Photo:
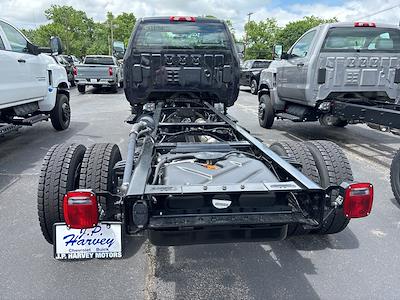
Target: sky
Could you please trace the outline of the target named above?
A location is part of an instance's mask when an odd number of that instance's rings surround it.
[[[400,0],[322,0],[318,1],[306,0],[302,1],[298,0],[146,0],[142,1],[130,0],[0,0],[0,18],[5,19],[20,28],[34,28],[47,21],[43,13],[51,4],[68,5],[85,12],[96,21],[105,21],[106,12],[110,11],[117,15],[122,12],[132,12],[137,17],[182,15],[187,16],[213,15],[219,18],[232,20],[237,36],[242,36],[244,24],[247,20],[247,13],[252,12],[252,20],[259,21],[271,17],[276,18],[281,26],[310,15],[326,18],[336,17],[341,21],[374,21],[399,25],[400,19]],[[397,7],[370,17],[369,15],[397,5]]]

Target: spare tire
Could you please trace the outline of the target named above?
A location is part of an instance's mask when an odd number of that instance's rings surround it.
[[[97,143],[87,148],[87,149],[83,158],[79,185],[83,189],[91,189],[97,192],[109,192],[113,194],[117,194],[118,179],[114,169],[117,162],[121,161],[121,156],[119,148],[116,144],[108,143]],[[104,216],[108,219],[113,218],[111,207],[114,203],[107,203],[107,199],[103,196],[98,198]]]
[[[303,142],[286,141],[284,142],[279,142],[273,143],[270,147],[270,149],[282,157],[287,157],[293,159],[301,165],[301,172],[313,181],[319,184],[319,177],[317,168],[313,157],[307,146]],[[288,236],[296,235],[300,235],[308,233],[308,230],[305,230],[301,225],[297,224],[290,224],[288,230]]]
[[[64,195],[69,191],[77,189],[79,184],[79,178],[81,165],[86,148],[82,145],[76,144],[66,145],[68,144],[61,144],[51,147],[44,158],[39,179],[37,203],[39,221],[42,232],[45,238],[49,243],[53,244],[53,223],[64,222],[63,203]]]
[[[328,141],[319,140],[306,142],[307,146],[314,158],[319,175],[320,181],[320,185],[324,188],[334,185],[337,186],[344,182],[353,182],[353,175],[349,161],[342,149],[335,143]],[[338,191],[332,191],[330,196],[327,200],[325,207],[325,220],[320,229],[313,232],[320,234],[332,234],[337,233],[345,229],[349,223],[350,219],[345,216],[343,212],[343,207],[332,208],[331,203],[338,197]]]

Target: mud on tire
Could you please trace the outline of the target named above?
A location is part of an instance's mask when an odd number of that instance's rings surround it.
[[[116,144],[106,143],[99,143],[88,147],[84,155],[81,169],[79,186],[83,189],[91,189],[98,192],[105,192],[116,193],[118,183],[117,181],[117,177],[113,169],[116,163],[121,160],[121,156],[119,148]],[[106,217],[110,219],[111,210],[109,209],[112,203],[107,203],[106,197],[99,197],[98,199],[102,210]]]
[[[49,243],[53,244],[53,224],[57,222],[64,222],[63,205],[63,197],[67,192],[78,188],[81,163],[86,149],[83,145],[75,144],[68,145],[66,144],[52,146],[44,158],[42,165],[38,188],[38,195],[37,202],[39,222],[43,234],[45,238]]]
[[[346,155],[340,147],[334,143],[329,141],[309,141],[304,144],[306,144],[314,158],[319,175],[320,181],[320,185],[325,188],[331,185],[339,185],[343,182],[353,182],[353,177],[351,167]],[[346,228],[350,220],[344,215],[342,207],[338,207],[332,211],[323,224],[321,229],[313,232],[320,234],[332,234],[340,232]],[[337,191],[333,191],[330,198],[327,198],[327,202],[325,208],[325,214],[327,215],[332,209],[332,208],[329,202],[335,200],[338,195]]]

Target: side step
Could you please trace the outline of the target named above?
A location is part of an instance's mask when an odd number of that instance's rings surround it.
[[[48,115],[37,115],[24,119],[15,119],[12,121],[14,125],[20,125],[31,126],[36,123],[42,121],[47,121],[49,117]]]
[[[286,119],[290,120],[294,122],[302,122],[304,121],[300,118],[296,116],[286,113],[277,113],[276,116],[278,119]]]
[[[22,127],[23,126],[10,124],[8,125],[0,126],[0,136],[2,136],[6,134],[11,132],[16,131]]]

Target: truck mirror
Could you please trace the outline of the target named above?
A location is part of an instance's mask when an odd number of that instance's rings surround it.
[[[35,55],[37,55],[41,53],[38,46],[37,46],[33,44],[28,41],[27,44],[27,49],[28,53]]]
[[[273,58],[276,59],[280,59],[282,58],[283,50],[283,46],[281,45],[274,45],[273,50]]]
[[[53,55],[59,55],[63,53],[62,45],[61,41],[59,37],[52,37],[50,41],[50,47]]]
[[[286,60],[291,58],[291,55],[285,52],[282,52],[281,57],[279,58]]]
[[[281,45],[274,45],[273,50],[273,58],[276,59],[281,59],[283,52],[283,46]]]

